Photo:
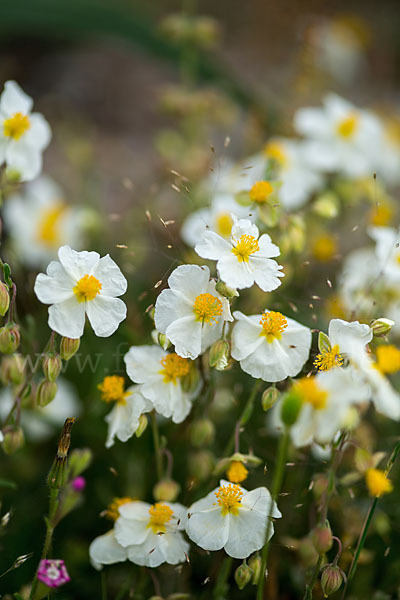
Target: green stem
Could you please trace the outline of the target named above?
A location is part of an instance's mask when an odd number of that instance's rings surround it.
[[[151,412],[152,423],[152,430],[153,436],[154,448],[156,459],[156,464],[157,476],[160,481],[163,475],[162,458],[159,433],[155,410]]]
[[[314,586],[317,580],[318,575],[321,567],[323,556],[324,555],[320,555],[316,564],[314,568],[313,574],[310,582],[306,587],[305,595],[304,596],[303,600],[312,600],[312,594]]]
[[[214,600],[222,600],[226,598],[227,586],[227,582],[232,566],[233,562],[232,558],[227,556],[224,559],[221,567],[219,571],[218,576],[214,590],[213,595]]]
[[[247,423],[250,418],[253,411],[254,406],[254,402],[261,384],[261,380],[257,380],[254,385],[247,402],[237,423],[239,429]],[[225,448],[223,455],[228,457],[232,452],[235,445],[236,428],[235,428]]]
[[[106,578],[106,574],[104,570],[102,570],[101,573],[101,600],[107,600],[107,589]]]
[[[284,476],[284,472],[286,461],[287,452],[289,444],[289,429],[286,429],[279,441],[277,461],[274,474],[271,493],[272,501],[276,501],[281,490]],[[262,600],[264,593],[265,574],[267,566],[271,528],[272,522],[272,515],[268,519],[266,535],[266,541],[261,553],[261,565],[260,576],[257,589],[257,600]],[[271,504],[271,513],[273,509],[273,504]]]

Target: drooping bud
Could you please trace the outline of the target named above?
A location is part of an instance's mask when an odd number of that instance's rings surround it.
[[[52,382],[56,381],[61,371],[62,365],[62,360],[59,354],[49,353],[43,357],[42,366],[44,375],[48,382]]]
[[[296,390],[292,389],[286,395],[283,400],[281,408],[281,419],[284,424],[288,427],[292,427],[297,420],[302,406],[302,400]]]
[[[337,565],[333,564],[329,564],[323,568],[323,571],[321,577],[321,585],[325,598],[334,593],[340,588],[346,577],[342,570]]]
[[[148,424],[148,419],[146,415],[142,413],[139,417],[139,423],[138,427],[135,432],[135,436],[139,439],[146,429]]]
[[[6,285],[2,282],[0,282],[0,316],[4,316],[7,312],[9,308],[10,302],[10,298],[8,289]]]
[[[154,486],[153,491],[153,496],[156,501],[170,502],[174,502],[178,496],[180,492],[181,488],[178,483],[171,479],[165,478],[160,481]]]
[[[80,338],[75,339],[64,337],[62,337],[60,344],[60,355],[63,360],[69,360],[75,355],[78,350],[80,346]]]
[[[219,371],[221,371],[227,368],[229,364],[230,352],[230,345],[228,341],[223,339],[218,340],[211,346],[209,354],[209,365]]]
[[[25,362],[24,357],[20,354],[15,354],[8,359],[8,375],[9,379],[13,384],[18,385],[22,383],[24,379],[25,375]]]
[[[264,411],[268,411],[269,410],[274,406],[277,401],[279,397],[279,392],[276,387],[272,385],[265,390],[262,395],[261,400],[262,407]]]
[[[36,402],[39,407],[44,407],[53,401],[56,395],[57,391],[57,383],[48,381],[44,378],[40,383],[37,389],[36,396]]]
[[[170,348],[171,344],[170,340],[168,339],[166,335],[158,332],[157,337],[158,344],[166,351],[167,350]]]
[[[251,569],[253,571],[252,580],[253,581],[251,581],[253,585],[257,585],[259,581],[261,573],[261,566],[262,562],[261,557],[258,553],[251,557],[248,563],[248,565]]]
[[[240,591],[244,588],[252,579],[253,575],[253,571],[245,561],[236,569],[234,576],[235,581]]]
[[[333,544],[332,534],[330,526],[327,520],[325,524],[316,526],[311,533],[311,538],[315,548],[318,554],[323,554],[329,551]]]
[[[2,443],[3,450],[7,454],[12,454],[22,447],[25,441],[24,433],[21,427],[16,427],[10,431],[7,431],[4,435],[4,439]]]
[[[216,291],[223,296],[229,300],[234,298],[235,297],[239,297],[239,293],[236,289],[229,286],[224,282],[222,281],[218,281],[215,287]]]
[[[190,439],[191,443],[194,447],[198,448],[209,445],[213,442],[215,435],[215,427],[212,421],[208,419],[204,418],[203,419],[199,419],[193,422],[190,427]]]
[[[12,322],[7,325],[1,328],[0,329],[0,351],[4,354],[13,354],[17,349],[20,343],[20,337],[19,326]]]
[[[387,335],[395,324],[393,320],[385,318],[379,318],[371,322],[370,326],[373,332],[374,337],[382,337]]]

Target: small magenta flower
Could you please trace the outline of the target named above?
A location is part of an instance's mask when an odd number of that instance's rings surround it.
[[[86,486],[86,482],[85,478],[81,476],[78,476],[73,479],[71,484],[74,491],[76,492],[80,492],[84,490]]]
[[[63,560],[55,559],[42,559],[40,562],[37,574],[38,579],[43,583],[49,587],[54,588],[58,587],[70,581],[70,578]]]

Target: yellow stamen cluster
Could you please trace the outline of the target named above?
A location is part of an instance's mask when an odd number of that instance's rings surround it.
[[[174,513],[172,509],[167,505],[163,503],[156,503],[150,507],[148,513],[149,511],[150,518],[147,527],[152,529],[154,534],[161,534],[166,532],[166,529],[165,525],[172,519]]]
[[[227,476],[230,482],[238,484],[245,480],[248,475],[248,471],[244,464],[240,461],[233,461],[230,465],[227,471]]]
[[[18,112],[8,119],[4,120],[3,125],[3,130],[4,136],[17,140],[21,138],[21,137],[31,126],[29,117],[20,112]]]
[[[287,163],[287,158],[282,144],[276,141],[274,141],[267,143],[264,149],[264,152],[267,157],[268,158],[275,161],[282,167]]]
[[[323,371],[327,371],[335,367],[341,366],[343,363],[343,357],[339,354],[339,345],[335,345],[329,350],[324,350],[316,356],[313,364],[318,370]]]
[[[323,410],[326,406],[328,396],[328,392],[320,388],[317,383],[315,377],[304,377],[297,381],[294,385],[295,390],[296,390],[303,402],[311,404],[315,410]]]
[[[236,244],[232,249],[232,253],[236,256],[239,262],[249,262],[249,256],[260,250],[258,241],[255,237],[245,234],[240,237]]]
[[[102,288],[102,285],[98,279],[92,275],[85,274],[77,283],[74,287],[73,290],[75,294],[78,301],[79,302],[91,301],[97,296]]]
[[[263,204],[267,202],[269,197],[274,191],[273,187],[269,181],[257,181],[252,187],[249,192],[250,199],[251,201],[259,204]]]
[[[60,244],[60,220],[66,209],[65,205],[60,204],[44,212],[40,220],[37,235],[38,241],[52,247],[58,247]]]
[[[382,373],[392,374],[400,370],[400,350],[396,346],[392,345],[383,345],[377,347],[376,352],[377,362],[376,366]]]
[[[133,499],[129,497],[122,497],[120,498],[114,498],[112,502],[108,505],[107,509],[105,512],[105,516],[110,519],[114,521],[118,519],[120,515],[119,512],[119,507],[123,505],[133,501]]]
[[[227,486],[220,486],[215,493],[217,500],[218,505],[221,507],[221,512],[223,516],[229,513],[234,515],[238,515],[242,497],[243,493],[239,485],[234,484],[230,484]]]
[[[350,114],[349,116],[343,119],[338,123],[337,128],[337,132],[342,138],[347,139],[351,138],[356,132],[358,126],[359,118],[357,114]]]
[[[285,316],[278,312],[272,311],[265,311],[262,315],[259,324],[262,325],[262,331],[260,335],[265,336],[269,344],[275,339],[281,339],[282,333],[288,324]]]
[[[189,365],[189,360],[181,357],[175,353],[171,353],[164,356],[160,361],[163,368],[160,372],[163,376],[164,383],[171,383],[176,384],[177,380],[185,376],[189,373],[190,366]]]
[[[207,293],[203,293],[196,297],[193,307],[194,312],[196,316],[196,320],[205,323],[212,325],[217,319],[217,317],[222,315],[223,309],[222,302],[215,296],[211,294]]]
[[[337,252],[337,244],[335,239],[333,236],[326,234],[328,235],[323,235],[317,238],[314,242],[312,249],[313,256],[320,262],[328,262],[332,260]]]
[[[233,222],[231,215],[228,213],[219,213],[216,219],[216,230],[218,234],[224,237],[229,237],[232,228]]]
[[[393,486],[391,481],[389,480],[384,472],[378,469],[370,468],[365,473],[366,482],[369,492],[372,497],[379,497],[384,494],[389,493],[393,491]]]
[[[393,217],[394,213],[393,207],[390,204],[382,202],[384,203],[380,203],[372,208],[369,214],[369,221],[372,225],[379,226],[384,226],[388,225],[391,221]]]
[[[126,404],[126,398],[129,394],[129,392],[125,392],[125,386],[124,377],[115,375],[105,377],[102,383],[97,386],[101,393],[101,399],[108,403],[112,402],[116,402],[119,404]]]

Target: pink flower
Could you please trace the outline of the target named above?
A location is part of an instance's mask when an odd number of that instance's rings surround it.
[[[69,576],[63,560],[53,559],[42,559],[40,562],[37,574],[38,579],[43,583],[49,587],[55,588],[60,586],[71,580]]]
[[[71,484],[74,491],[79,492],[83,491],[86,485],[86,481],[84,477],[80,476],[78,476],[73,479]]]

